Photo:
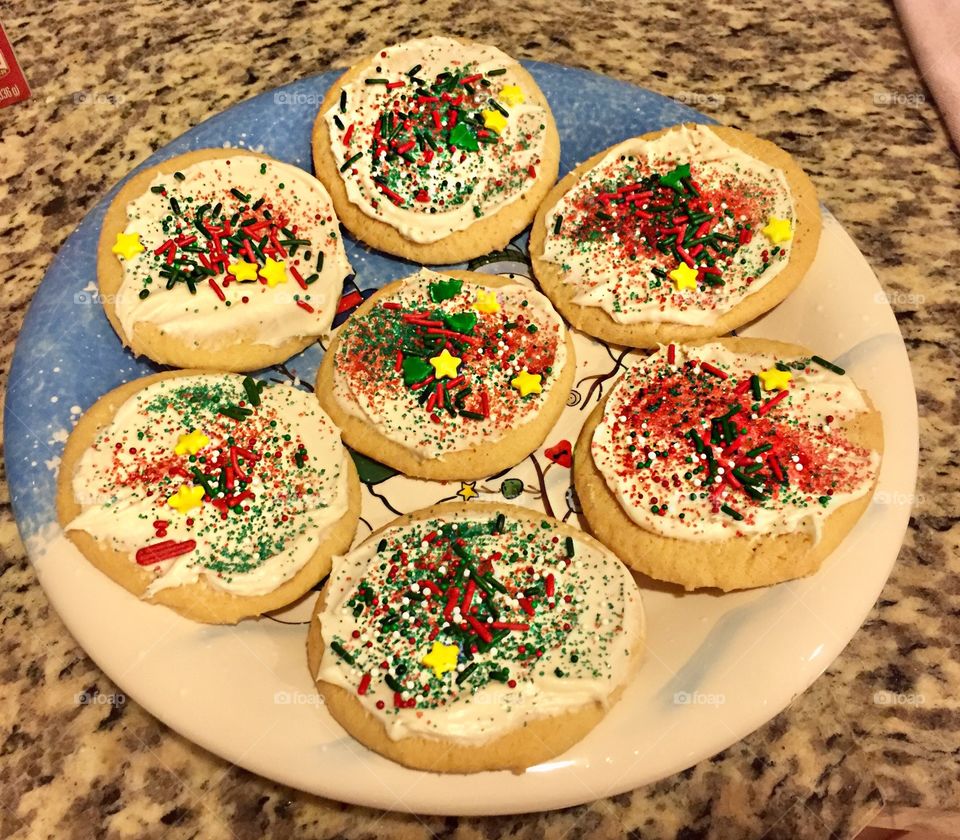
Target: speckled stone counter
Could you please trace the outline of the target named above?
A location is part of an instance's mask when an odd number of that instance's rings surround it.
[[[132,702],[111,702],[116,690],[69,637],[38,585],[12,521],[6,484],[0,499],[0,836],[28,838],[325,837],[423,837],[848,838],[884,811],[888,823],[906,809],[960,810],[960,604],[957,445],[958,310],[955,271],[960,264],[958,163],[886,2],[864,2],[622,3],[594,0],[585,16],[572,1],[492,0],[484,4],[347,0],[336,5],[310,2],[153,3],[38,0],[0,6],[0,13],[35,92],[31,101],[0,112],[3,187],[0,191],[2,362],[4,374],[29,300],[58,246],[107,188],[146,155],[213,113],[279,83],[349,63],[381,43],[445,31],[498,44],[515,55],[585,67],[652,88],[782,144],[811,172],[822,198],[856,239],[890,296],[912,357],[921,413],[921,469],[911,528],[892,577],[862,629],[829,671],[783,713],[746,740],[685,772],[629,794],[555,813],[483,819],[426,818],[377,812],[308,796],[233,768],[166,729]]]

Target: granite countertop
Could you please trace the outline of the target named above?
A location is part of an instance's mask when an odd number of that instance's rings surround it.
[[[956,157],[886,2],[655,2],[642,5],[596,0],[584,16],[572,1],[382,3],[375,0],[280,4],[257,0],[234,3],[41,0],[3,9],[3,20],[35,94],[28,102],[0,111],[4,179],[0,199],[4,276],[0,299],[4,380],[24,312],[57,247],[101,195],[139,160],[208,116],[272,86],[350,62],[385,42],[445,31],[497,44],[514,55],[580,66],[651,88],[782,144],[806,166],[826,202],[871,261],[893,304],[911,356],[921,413],[921,473],[909,533],[891,579],[863,627],[827,673],[772,722],[728,750],[676,776],[626,795],[550,814],[478,819],[427,818],[378,812],[311,797],[232,767],[168,730],[131,701],[126,702],[71,639],[41,591],[12,521],[6,484],[0,489],[0,836],[24,838],[342,836],[451,837],[850,837],[871,821],[889,825],[927,818],[942,829],[957,823],[960,799],[960,675],[956,642],[960,612],[956,425],[960,422],[956,375],[960,344],[953,269],[960,265],[960,183]],[[877,702],[878,692],[905,698],[900,704]]]

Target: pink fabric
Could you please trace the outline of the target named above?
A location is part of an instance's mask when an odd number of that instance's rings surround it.
[[[956,148],[960,151],[960,0],[895,0],[895,5],[923,80],[937,104]],[[889,92],[894,95],[906,92]]]

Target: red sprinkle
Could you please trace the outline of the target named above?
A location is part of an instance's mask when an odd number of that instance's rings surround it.
[[[785,389],[780,391],[777,395],[760,407],[757,414],[763,416],[765,414],[781,401],[786,398],[789,393],[789,389]]]
[[[167,560],[192,552],[196,547],[196,540],[190,539],[182,542],[177,542],[173,540],[168,540],[143,547],[137,550],[135,558],[138,565],[144,566]]]
[[[700,361],[700,365],[701,369],[719,378],[724,380],[728,378],[727,374],[723,371],[709,363]]]
[[[483,641],[488,643],[492,641],[492,636],[486,627],[471,615],[466,615],[466,619],[474,631]]]
[[[305,281],[299,272],[296,267],[291,265],[290,267],[290,271],[294,278],[302,289],[306,290],[308,287]]]

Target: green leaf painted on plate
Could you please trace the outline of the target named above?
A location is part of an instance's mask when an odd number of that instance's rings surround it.
[[[392,468],[367,457],[353,450],[348,449],[353,459],[361,482],[368,485],[374,485],[382,482],[398,474],[398,472]]]

